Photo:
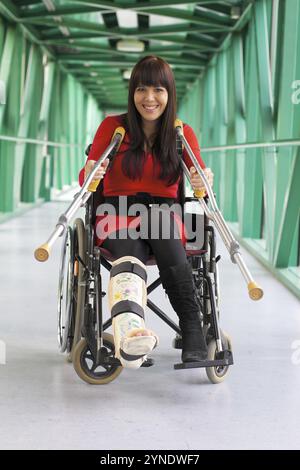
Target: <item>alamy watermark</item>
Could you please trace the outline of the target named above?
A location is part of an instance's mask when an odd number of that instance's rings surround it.
[[[292,353],[291,360],[292,364],[295,365],[300,365],[300,339],[299,339],[292,341],[291,348],[295,351]]]
[[[292,103],[296,105],[299,104],[300,104],[300,80],[295,80],[294,82],[293,80],[291,87],[294,91],[291,96]]]
[[[2,340],[0,340],[0,365],[5,365],[6,363],[6,343]]]
[[[116,239],[120,240],[129,238],[134,240],[141,239],[165,240],[168,239],[182,239],[183,235],[187,241],[188,249],[194,250],[202,247],[204,240],[204,218],[203,214],[195,214],[183,210],[181,204],[175,203],[170,206],[166,203],[145,205],[141,203],[128,204],[127,196],[119,196],[117,205],[106,202],[99,205],[96,213],[99,218],[96,224],[96,234],[99,239],[104,239],[108,234],[111,239]]]

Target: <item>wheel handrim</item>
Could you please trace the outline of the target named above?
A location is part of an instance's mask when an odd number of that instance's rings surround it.
[[[67,349],[69,327],[73,301],[74,265],[74,249],[72,237],[72,231],[70,227],[68,227],[63,244],[61,258],[61,262],[59,278],[58,301],[58,340],[60,351],[63,352]]]

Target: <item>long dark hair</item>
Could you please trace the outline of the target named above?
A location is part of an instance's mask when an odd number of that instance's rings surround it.
[[[129,84],[128,103],[128,113],[124,115],[125,123],[130,135],[130,144],[129,148],[125,154],[122,164],[123,171],[129,178],[133,179],[142,178],[143,168],[145,161],[144,143],[146,138],[142,128],[142,119],[135,106],[134,99],[134,94],[137,87],[141,85],[147,86],[164,87],[168,93],[168,100],[167,105],[163,113],[160,117],[154,142],[151,150],[154,156],[155,160],[159,161],[161,168],[159,178],[166,181],[168,186],[176,182],[181,173],[180,169],[180,165],[176,149],[176,133],[174,128],[174,124],[176,117],[176,90],[174,76],[169,64],[159,57],[153,56],[146,56],[139,61],[135,66],[132,72]]]

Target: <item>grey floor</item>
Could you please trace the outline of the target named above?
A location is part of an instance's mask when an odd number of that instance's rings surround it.
[[[244,259],[265,291],[265,298],[256,304],[248,299],[243,280],[237,268],[231,264],[220,242],[218,246],[223,256],[221,265],[222,311],[222,328],[231,334],[233,343],[235,364],[231,368],[225,382],[219,385],[210,384],[203,369],[195,369],[174,371],[173,364],[179,361],[179,352],[171,348],[172,331],[148,311],[148,325],[159,333],[160,345],[153,355],[157,361],[153,368],[134,371],[126,370],[113,382],[104,386],[91,386],[81,381],[72,367],[58,351],[56,339],[56,296],[60,243],[57,244],[48,263],[42,264],[35,262],[33,255],[34,248],[46,239],[66,205],[66,201],[60,200],[29,211],[24,215],[0,225],[0,309],[0,449],[247,449],[300,449],[300,410],[299,401],[300,379],[300,302],[244,250]],[[169,311],[171,316],[176,317],[160,288],[151,298]],[[155,276],[155,268],[149,268],[150,279]],[[3,355],[6,349],[6,364]]]

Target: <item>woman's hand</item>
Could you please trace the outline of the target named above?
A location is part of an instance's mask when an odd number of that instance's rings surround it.
[[[194,166],[190,168],[191,185],[194,191],[198,190],[205,189],[205,187],[201,177],[198,174]],[[213,186],[213,179],[214,175],[210,168],[205,168],[203,171],[211,187]]]
[[[101,164],[97,171],[96,172],[92,180],[93,181],[97,181],[102,179],[106,171],[107,167],[109,163],[109,159],[107,157]],[[96,163],[96,161],[94,160],[89,160],[86,162],[85,169],[85,181],[93,169]]]

